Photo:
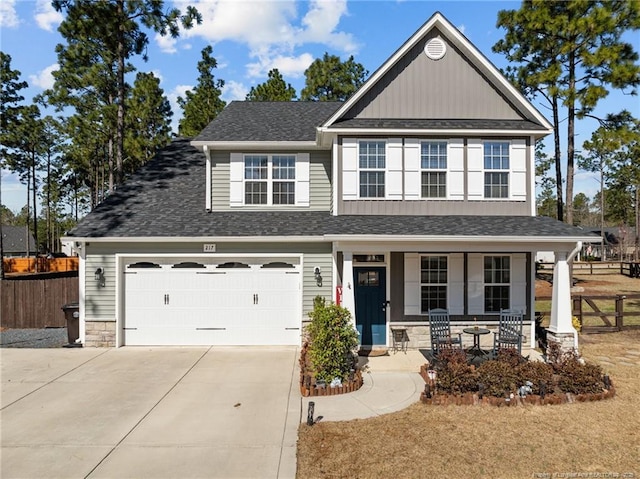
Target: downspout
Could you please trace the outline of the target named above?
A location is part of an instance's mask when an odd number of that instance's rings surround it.
[[[576,244],[576,248],[569,254],[567,258],[567,262],[571,262],[573,259],[577,254],[579,252],[582,250],[583,243],[582,241],[578,241]]]
[[[211,153],[209,149],[208,145],[204,145],[203,150],[206,160],[206,169],[205,173],[206,179],[206,190],[205,207],[207,212],[210,212],[212,209],[212,174],[211,167],[212,169],[211,160]]]

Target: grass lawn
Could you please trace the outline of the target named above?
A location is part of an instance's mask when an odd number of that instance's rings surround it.
[[[640,330],[629,330],[625,332],[580,336],[581,352],[585,359],[601,364],[605,372],[610,375],[617,391],[617,397],[606,401],[549,406],[535,406],[500,408],[485,406],[429,406],[417,403],[402,411],[370,419],[341,422],[322,422],[310,427],[304,424],[299,427],[297,478],[476,478],[631,477],[640,478]]]
[[[576,283],[572,295],[597,296],[636,295],[640,294],[640,279],[628,277],[617,273],[599,274],[590,275],[587,270],[574,270],[573,278]],[[640,325],[640,298],[627,298],[624,302],[624,311],[638,314],[633,316],[624,316],[624,325]],[[536,297],[551,297],[551,282],[538,279],[536,283]],[[615,300],[595,299],[594,303],[602,312],[615,312]],[[551,311],[551,300],[536,300],[535,311]],[[583,325],[590,326],[603,326],[603,322],[599,317],[585,316]],[[594,313],[588,305],[583,302],[583,313]],[[549,314],[547,313],[543,324],[548,325]],[[612,314],[609,318],[614,325],[616,320]]]

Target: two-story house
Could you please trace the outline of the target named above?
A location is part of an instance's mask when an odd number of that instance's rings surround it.
[[[406,325],[411,347],[426,347],[429,343],[427,312],[433,308],[446,308],[460,326],[474,321],[494,326],[501,309],[508,308],[525,312],[527,342],[533,346],[535,255],[539,249],[556,253],[551,333],[574,341],[571,313],[568,262],[590,234],[535,213],[534,144],[552,130],[548,122],[453,25],[437,12],[410,38],[346,102],[233,102],[193,140],[176,140],[91,213],[69,235],[81,257],[80,290],[81,339],[87,345],[298,345],[315,295],[340,302],[352,312],[363,346],[389,346],[391,324]]]

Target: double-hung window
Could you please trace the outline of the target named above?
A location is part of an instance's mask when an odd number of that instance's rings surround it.
[[[440,142],[430,141],[421,143],[421,198],[446,198],[447,156],[447,142]]]
[[[509,198],[509,170],[510,166],[509,149],[510,145],[509,142],[484,142],[484,198]]]
[[[421,312],[425,314],[432,309],[438,308],[447,309],[448,260],[447,256],[429,256],[420,256],[420,280],[421,302]]]
[[[510,256],[484,256],[484,294],[485,312],[499,312],[503,309],[508,309],[510,306],[510,285],[511,267]]]
[[[244,155],[244,177],[245,205],[295,205],[295,155]]]
[[[360,198],[385,198],[385,193],[386,148],[386,141],[359,141],[359,194]]]

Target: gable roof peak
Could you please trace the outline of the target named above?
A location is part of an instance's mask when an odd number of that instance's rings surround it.
[[[360,100],[414,47],[436,27],[442,37],[455,46],[467,59],[473,66],[483,73],[489,83],[500,92],[518,110],[522,117],[541,126],[544,130],[551,131],[552,127],[548,121],[502,74],[483,53],[478,50],[441,12],[435,11],[423,25],[396,50],[342,106],[322,125],[321,129],[327,129],[345,117],[354,105]]]

